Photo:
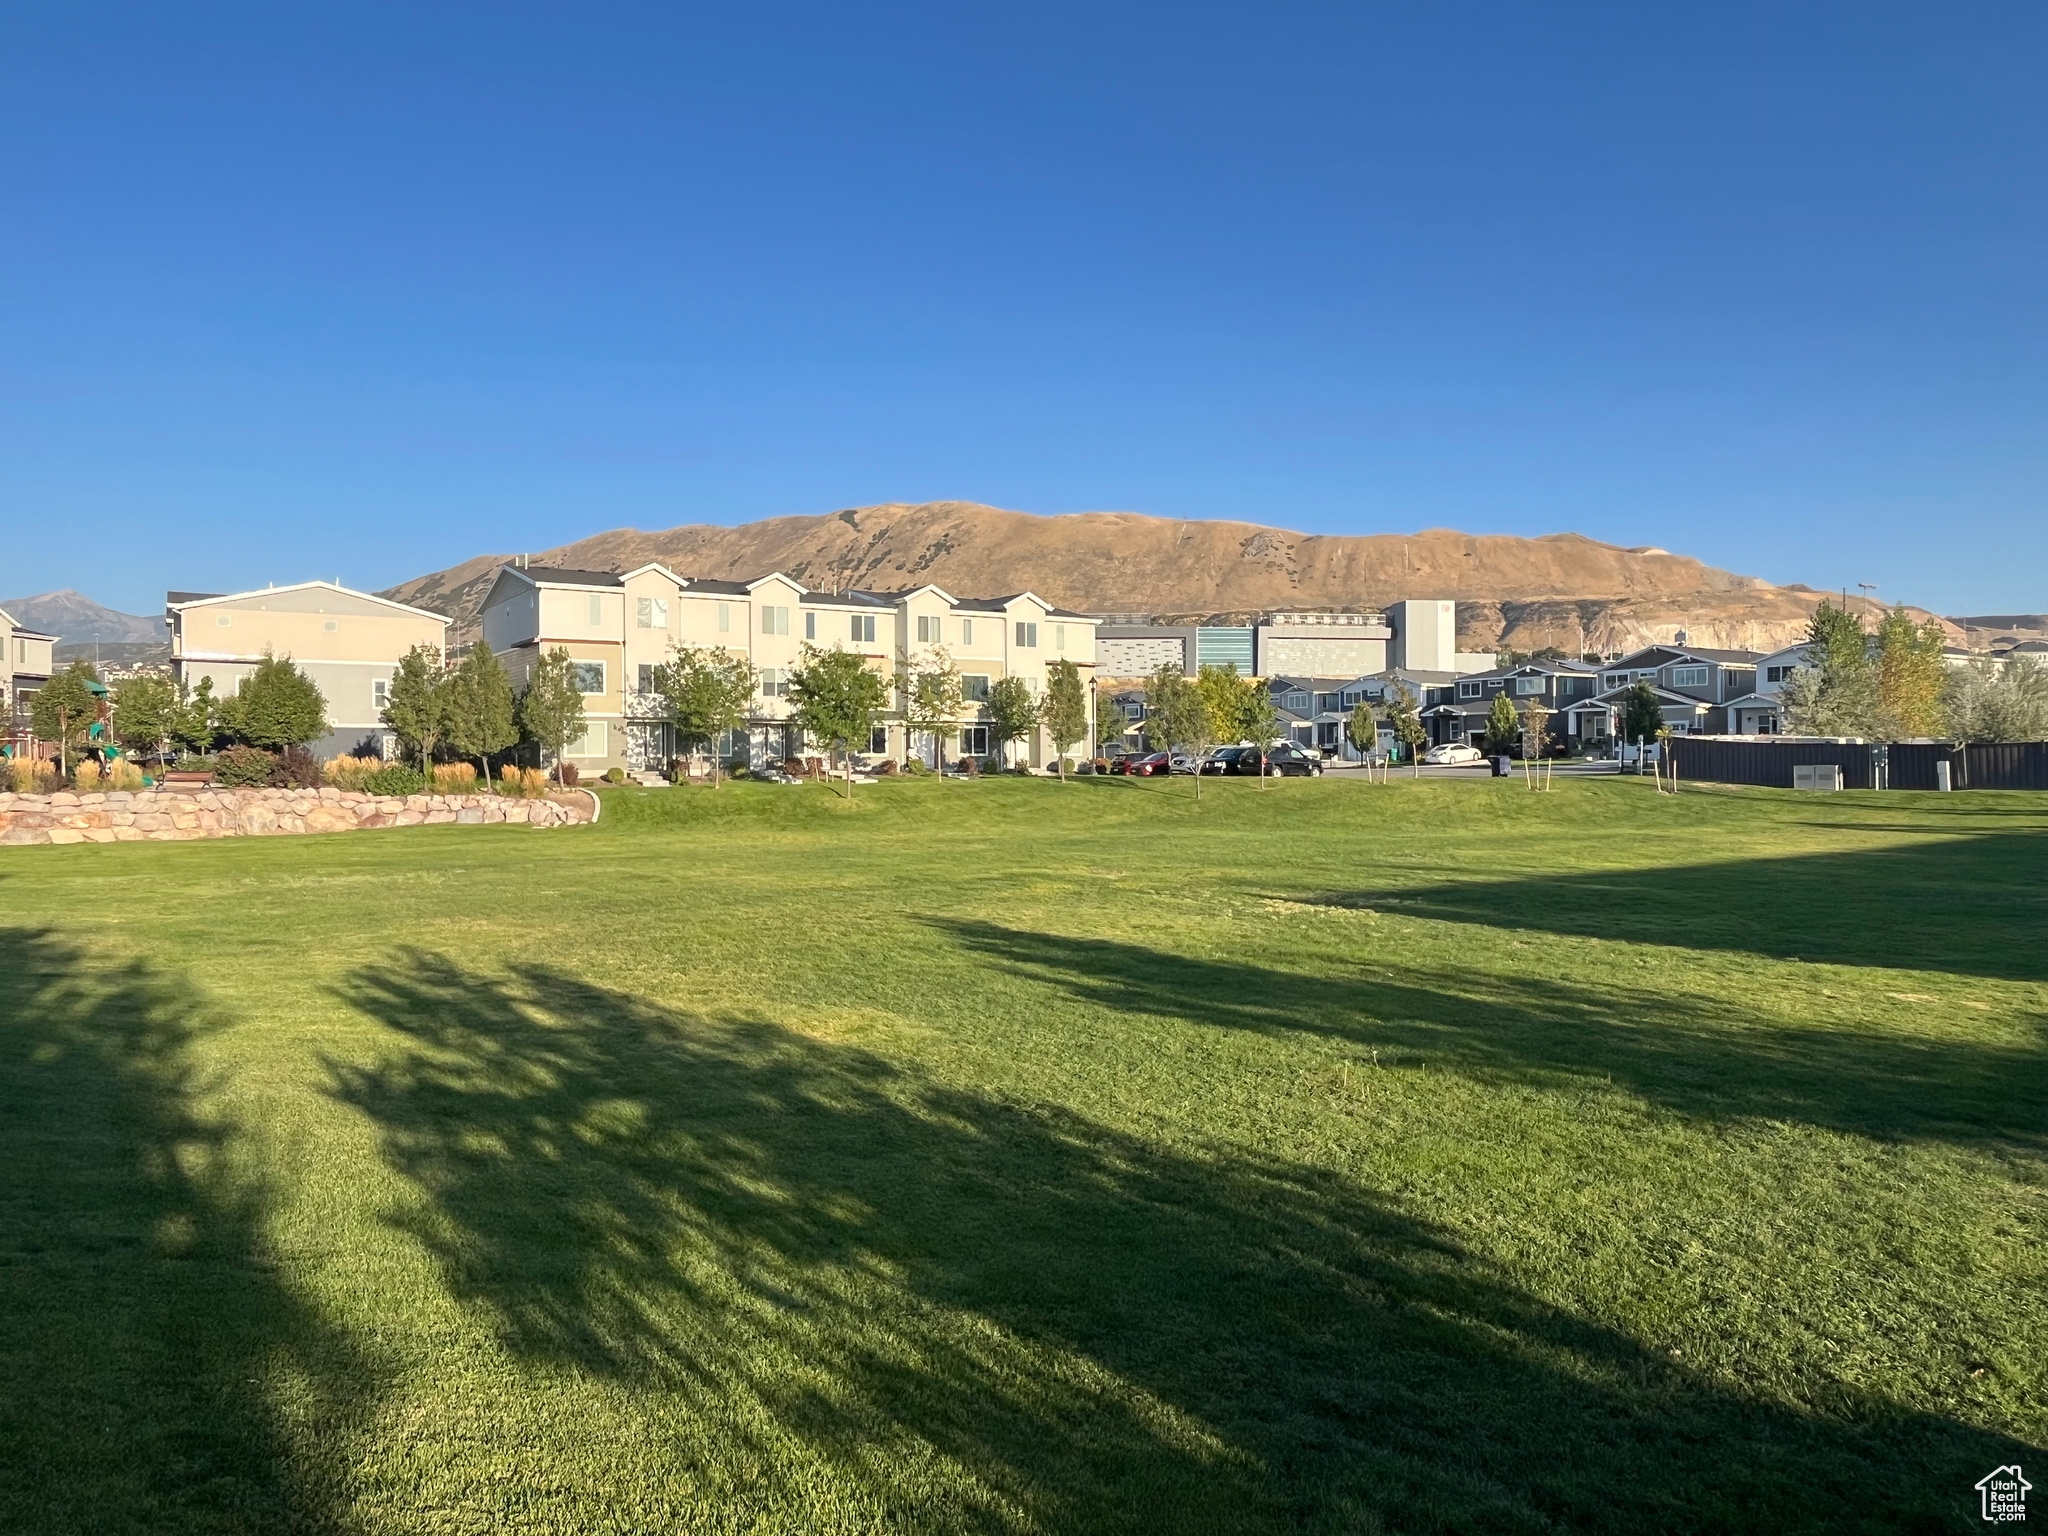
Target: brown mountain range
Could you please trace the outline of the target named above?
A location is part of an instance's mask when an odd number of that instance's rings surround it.
[[[1431,530],[1412,534],[1306,535],[1249,523],[1172,520],[1130,513],[1026,514],[965,502],[873,505],[825,515],[781,517],[733,527],[686,525],[654,533],[622,528],[530,555],[534,564],[621,571],[655,559],[687,576],[744,579],[779,570],[813,587],[898,590],[930,581],[961,597],[1027,591],[1080,611],[1231,619],[1271,610],[1371,608],[1408,596],[1457,599],[1461,648],[1474,651],[1551,646],[1612,652],[1672,639],[1682,629],[1693,645],[1768,650],[1797,638],[1821,592],[1799,586],[1779,587],[1655,548],[1621,548],[1569,533],[1529,539]],[[512,556],[485,555],[389,589],[385,595],[455,617],[458,643],[473,634],[478,609],[496,568]]]

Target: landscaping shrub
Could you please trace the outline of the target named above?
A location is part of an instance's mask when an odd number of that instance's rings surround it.
[[[389,796],[405,796],[425,792],[427,781],[425,775],[414,767],[404,764],[390,764],[368,775],[363,784],[364,791],[372,795]]]
[[[544,796],[548,787],[548,777],[544,771],[536,768],[522,768],[509,763],[502,766],[499,779],[499,794],[523,798],[540,798]]]
[[[563,784],[568,787],[576,787],[580,780],[580,771],[574,763],[562,763],[560,767],[561,779]]]
[[[52,792],[56,785],[57,770],[54,762],[42,759],[15,758],[5,764],[6,786],[14,792],[44,794]]]
[[[885,758],[872,770],[876,776],[895,776],[899,771],[896,761],[892,758]]]
[[[341,755],[327,761],[322,768],[322,776],[326,783],[346,792],[360,792],[364,790],[367,780],[385,766],[382,759],[376,757]]]
[[[74,790],[81,794],[98,792],[103,789],[101,768],[97,762],[89,757],[79,762],[74,772]]]
[[[111,791],[126,791],[131,792],[143,788],[145,776],[139,766],[125,758],[119,758],[106,765],[103,771],[105,788]]]
[[[277,765],[273,754],[259,747],[241,745],[227,748],[217,755],[212,771],[221,785],[232,787],[267,786]]]
[[[432,772],[433,793],[447,795],[465,795],[477,793],[479,786],[478,776],[475,766],[466,762],[434,765]]]
[[[921,759],[911,758],[904,763],[903,772],[909,775],[918,776],[930,774],[930,770]]]
[[[180,755],[173,765],[173,770],[181,772],[213,772],[218,764],[214,755],[185,753]]]
[[[621,785],[625,783],[627,778],[625,769],[615,766],[606,770],[602,777],[604,782],[615,785]]]
[[[292,789],[320,787],[322,782],[320,764],[304,746],[290,746],[278,754],[270,781],[271,787]]]

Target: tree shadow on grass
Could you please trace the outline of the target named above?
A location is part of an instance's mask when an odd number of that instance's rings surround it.
[[[1441,977],[1382,959],[1338,977],[1277,970],[1247,962],[1187,956],[1131,944],[954,920],[933,922],[966,949],[1102,1009],[1178,1017],[1225,1028],[1324,1035],[1395,1052],[1411,1051],[1477,1078],[1541,1085],[1607,1078],[1678,1114],[1712,1120],[1757,1119],[1806,1123],[1878,1139],[2048,1149],[2048,1022],[2035,1021],[2031,1042],[2011,1044],[1842,1027],[1796,1026],[1716,1000],[1677,996],[1616,980],[1592,989],[1541,975],[1508,977],[1472,970]]]
[[[1492,881],[1458,881],[1420,887],[1292,894],[1296,899],[1339,906],[1381,907],[1418,917],[1622,941],[1732,951],[1830,964],[1923,970],[2019,981],[2048,979],[2048,831],[2030,830],[1924,841],[1859,851],[1650,869],[1613,869]]]
[[[230,1137],[196,1107],[205,1090],[190,1061],[191,1046],[212,1025],[192,989],[143,962],[106,965],[47,929],[0,928],[0,1382],[0,1529],[49,1533],[130,1531],[220,1533],[340,1530],[339,1444],[366,1372],[344,1343],[306,1314],[281,1286],[263,1243],[261,1192],[234,1188],[222,1172]],[[290,1374],[300,1395],[300,1436],[285,1431],[266,1398]]]
[[[353,976],[341,996],[402,1041],[381,1065],[333,1064],[334,1092],[377,1126],[386,1158],[426,1196],[407,1229],[437,1257],[451,1291],[487,1312],[514,1356],[637,1385],[647,1419],[668,1427],[673,1493],[718,1486],[734,1527],[776,1515],[796,1527],[963,1531],[1548,1530],[1947,1529],[1968,1488],[1959,1471],[2016,1454],[2008,1440],[1872,1399],[1813,1416],[1728,1395],[1619,1335],[1533,1300],[1430,1228],[1332,1175],[1276,1162],[1168,1150],[1065,1112],[932,1084],[874,1057],[765,1022],[681,1014],[536,964],[482,975],[439,955],[410,952]]]

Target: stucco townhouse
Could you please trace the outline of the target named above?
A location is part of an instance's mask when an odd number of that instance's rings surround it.
[[[424,646],[445,660],[447,617],[326,581],[310,581],[231,594],[172,591],[165,594],[173,675],[193,689],[210,677],[215,698],[230,697],[267,654],[289,659],[316,684],[325,701],[329,733],[309,747],[320,758],[343,754],[395,756],[396,741],[382,720],[392,676],[403,656],[415,646]]]
[[[804,751],[787,690],[807,646],[854,651],[885,677],[941,648],[961,675],[966,696],[960,733],[946,749],[954,755],[988,756],[992,750],[985,705],[991,685],[1005,676],[1021,676],[1042,697],[1049,668],[1064,659],[1075,663],[1092,700],[1097,621],[1026,592],[998,598],[959,598],[932,584],[903,592],[817,591],[779,571],[746,581],[686,577],[657,562],[622,573],[511,564],[500,568],[482,606],[483,636],[521,688],[541,654],[560,647],[570,656],[584,698],[586,729],[566,755],[582,771],[658,771],[684,752],[655,687],[655,671],[679,648],[720,648],[747,659],[758,685],[744,726],[712,745],[718,755],[761,765]],[[936,762],[938,746],[928,738],[912,739],[902,723],[901,699],[893,701],[866,747],[876,755]],[[1045,767],[1053,753],[1042,730],[1010,749],[1011,759]]]
[[[53,650],[58,638],[20,625],[6,612],[0,609],[0,728],[0,749],[12,756],[49,755],[40,751],[30,728],[29,707],[34,695],[55,673]]]

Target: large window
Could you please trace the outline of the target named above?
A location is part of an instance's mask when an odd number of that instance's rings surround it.
[[[1703,688],[1709,685],[1709,667],[1702,665],[1675,666],[1671,672],[1672,686],[1678,688]]]
[[[1781,684],[1797,669],[1790,665],[1775,665],[1764,668],[1766,683]]]
[[[1628,672],[1605,674],[1602,680],[1602,688],[1610,690],[1627,686],[1630,680]]]
[[[601,661],[572,661],[569,668],[572,684],[581,695],[601,695],[606,692],[605,675],[605,663]]]
[[[1525,696],[1540,695],[1543,691],[1543,678],[1539,677],[1519,677],[1514,680],[1513,691],[1516,695]]]
[[[1461,682],[1458,686],[1458,696],[1462,699],[1475,699],[1481,696],[1484,686],[1478,682]]]
[[[1281,706],[1291,711],[1300,712],[1308,710],[1310,706],[1310,695],[1305,691],[1288,691],[1283,698]]]
[[[637,600],[636,615],[637,626],[644,629],[668,629],[668,601],[662,598],[643,597]]]
[[[990,678],[985,675],[966,674],[962,676],[963,698],[969,702],[985,703],[989,696]]]
[[[852,615],[850,640],[857,644],[873,644],[876,639],[876,621],[873,615]]]
[[[1023,649],[1036,649],[1038,644],[1038,625],[1034,622],[1020,621],[1015,624],[1016,645]]]
[[[888,727],[879,725],[872,728],[868,747],[868,751],[873,754],[885,754],[889,751],[888,740]]]
[[[916,622],[916,638],[919,643],[932,644],[940,643],[942,639],[942,617],[934,615],[918,615]]]
[[[989,727],[985,725],[968,725],[962,727],[960,737],[960,750],[963,756],[986,757],[990,750]]]
[[[789,631],[789,610],[787,606],[765,605],[761,609],[761,632],[765,635],[787,635]]]
[[[565,755],[569,757],[600,758],[609,756],[608,737],[608,724],[604,722],[587,722],[583,734],[569,742]]]

